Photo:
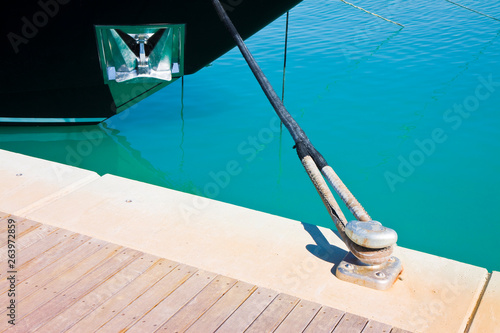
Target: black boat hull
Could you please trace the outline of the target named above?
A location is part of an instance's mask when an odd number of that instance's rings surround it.
[[[104,82],[97,49],[95,25],[106,25],[185,24],[186,30],[184,50],[184,74],[193,74],[234,47],[234,42],[208,0],[144,0],[139,2],[124,0],[111,0],[100,2],[93,0],[32,0],[6,3],[1,15],[2,35],[8,37],[2,39],[1,97],[0,123],[43,124],[75,124],[99,122],[117,113],[120,106],[115,102],[109,88]],[[302,0],[224,0],[221,1],[243,37],[247,38],[264,27]],[[158,83],[147,90],[157,90],[167,84]],[[130,96],[128,104],[132,104],[138,96]]]

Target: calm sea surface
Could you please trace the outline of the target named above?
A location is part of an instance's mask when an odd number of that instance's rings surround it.
[[[500,271],[500,253],[498,249],[500,225],[500,22],[457,6],[445,0],[423,1],[410,0],[381,1],[355,0],[357,5],[405,25],[401,28],[338,1],[328,0],[306,0],[290,12],[285,92],[285,104],[319,150],[372,216],[399,233],[399,245]],[[183,88],[180,80],[128,110],[98,126],[63,128],[0,128],[0,148],[93,170],[101,174],[110,173],[255,209],[326,227],[334,226],[292,148],[293,142],[285,128],[281,134],[277,118],[238,50],[234,49],[198,73],[185,77]],[[281,96],[285,23],[284,16],[248,40],[248,46]],[[457,0],[461,4],[500,19],[500,1]]]

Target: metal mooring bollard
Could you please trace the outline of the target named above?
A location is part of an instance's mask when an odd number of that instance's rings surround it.
[[[370,260],[365,257],[357,257],[350,251],[336,269],[336,275],[339,279],[367,287],[379,290],[385,290],[390,288],[394,283],[402,271],[402,265],[400,260],[394,256],[390,256],[380,263],[374,265]],[[384,227],[379,221],[349,221],[345,228],[345,234],[352,242],[360,246],[374,250],[388,248],[394,246],[397,241],[397,233],[392,229]]]
[[[323,157],[314,147],[304,132],[286,109],[283,103],[249,51],[219,0],[211,0],[217,13],[237,44],[242,54],[280,119],[288,130],[295,142],[298,155],[308,174],[322,199],[343,239],[347,244],[351,251],[337,268],[336,274],[338,278],[371,288],[382,290],[388,289],[395,281],[402,270],[402,265],[399,259],[391,256],[393,247],[397,240],[397,235],[394,230],[383,227],[379,222],[373,221]],[[346,220],[321,174],[323,174],[350,210],[359,221],[353,221],[345,224]],[[356,253],[357,258],[351,253]]]

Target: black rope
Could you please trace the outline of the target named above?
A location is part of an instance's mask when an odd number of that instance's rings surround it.
[[[283,71],[282,88],[282,94],[281,99],[284,104],[285,88],[285,81],[286,71],[287,57],[288,39],[289,17],[289,12],[288,10],[286,17],[286,26],[285,35],[284,54]],[[283,128],[283,124],[280,120],[279,144],[279,173],[278,184],[280,183],[280,179],[282,172],[282,138]]]
[[[314,147],[304,132],[285,108],[282,101],[278,96],[251,54],[234,26],[218,0],[211,0],[218,14],[221,19],[227,27],[252,71],[279,117],[292,136],[296,144],[295,147],[304,167],[309,171],[304,162],[308,157],[312,158],[316,168],[321,170],[328,165],[326,161],[323,157]],[[392,246],[379,249],[370,249],[356,244],[345,235],[343,229],[343,223],[340,221],[339,216],[325,198],[324,193],[319,193],[323,200],[336,224],[339,231],[346,244],[356,257],[361,259],[367,263],[378,264],[387,261],[393,250]],[[316,189],[320,192],[322,191],[315,184]],[[359,208],[364,210],[359,204]],[[319,177],[322,177],[320,172]]]
[[[320,169],[327,165],[326,161],[323,157],[314,147],[305,133],[295,120],[286,109],[281,99],[280,99],[265,75],[250,52],[233,24],[224,10],[219,0],[211,0],[221,20],[225,25],[231,34],[246,61],[278,116],[288,130],[296,144],[300,143],[304,145],[306,150]]]

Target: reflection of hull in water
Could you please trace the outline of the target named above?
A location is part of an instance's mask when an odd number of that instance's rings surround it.
[[[137,151],[132,148],[125,137],[121,136],[118,131],[108,128],[104,124],[73,127],[60,126],[56,127],[3,127],[0,136],[0,149],[11,151],[78,167],[94,171],[101,175],[108,173],[157,185],[169,187],[168,175],[158,170]]]
[[[104,82],[102,69],[100,65],[96,37],[96,25],[124,26],[160,24],[165,23],[183,25],[185,29],[182,64],[183,74],[192,74],[216,59],[235,46],[230,34],[225,30],[210,2],[206,0],[148,0],[131,2],[127,0],[87,1],[51,0],[7,2],[0,18],[2,40],[2,77],[0,93],[2,104],[0,112],[0,122],[17,123],[50,123],[69,124],[96,123],[119,112],[174,81],[153,80],[146,83],[134,83],[122,84],[118,90]],[[237,1],[221,0],[244,38],[249,37],[302,0],[241,0]]]

